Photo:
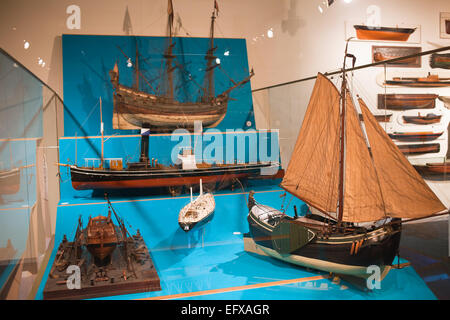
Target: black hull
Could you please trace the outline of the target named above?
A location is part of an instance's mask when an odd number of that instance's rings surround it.
[[[343,235],[342,240],[332,243],[325,240],[317,240],[317,236],[309,243],[298,249],[292,251],[289,255],[296,258],[313,261],[310,265],[306,264],[303,266],[314,268],[314,264],[321,265],[325,267],[315,267],[319,270],[332,272],[334,267],[337,266],[342,269],[359,269],[354,276],[364,277],[364,269],[371,265],[384,266],[391,266],[398,251],[401,235],[401,224],[394,226],[394,231],[385,237],[382,241],[374,242],[361,246],[357,253],[351,254],[352,250],[355,246],[349,238],[347,241]],[[247,218],[249,225],[249,234],[256,244],[264,249],[276,251],[273,245],[272,238],[272,230],[268,230],[267,227],[263,227],[260,223],[256,222],[254,217],[250,213]],[[350,270],[348,275],[352,275]]]
[[[144,188],[195,185],[199,183],[199,179],[203,179],[203,183],[219,182],[228,180],[247,178],[260,176],[262,169],[271,167],[268,162],[263,164],[233,165],[222,167],[218,166],[201,169],[185,170],[174,168],[160,169],[152,168],[137,170],[101,170],[71,166],[71,174],[72,186],[77,190],[100,189]]]

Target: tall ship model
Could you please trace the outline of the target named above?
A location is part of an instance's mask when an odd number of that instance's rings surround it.
[[[361,123],[348,88],[344,62],[342,87],[339,91],[330,80],[319,72],[310,100],[286,173],[280,186],[287,192],[306,203],[310,210],[305,216],[298,216],[295,205],[293,217],[280,210],[258,203],[253,192],[249,193],[248,212],[249,233],[243,236],[246,252],[251,247],[262,254],[297,265],[362,280],[370,276],[367,268],[372,265],[380,266],[381,280],[389,271],[399,248],[402,219],[415,219],[437,214],[447,209],[441,202],[395,145],[373,116],[362,99],[358,99],[364,119]]]
[[[156,88],[144,77],[145,83],[151,88],[152,94],[140,89],[140,79],[143,75],[139,68],[139,54],[136,55],[134,87],[128,87],[119,83],[119,74],[117,63],[110,72],[110,76],[114,91],[113,99],[115,120],[113,124],[116,129],[127,129],[126,125],[121,125],[121,119],[136,127],[143,128],[150,128],[154,131],[171,131],[178,128],[193,129],[195,121],[202,121],[203,127],[207,128],[216,126],[223,120],[226,115],[230,92],[248,82],[254,74],[252,69],[249,75],[241,81],[237,82],[230,78],[233,85],[218,95],[215,94],[214,71],[221,66],[213,52],[218,48],[214,46],[214,23],[219,9],[215,0],[211,19],[209,48],[205,54],[206,65],[203,85],[198,84],[189,73],[189,79],[199,88],[200,96],[196,101],[181,102],[177,100],[174,90],[174,71],[178,69],[182,72],[187,72],[184,66],[177,61],[177,57],[173,51],[175,44],[173,38],[173,8],[172,1],[168,0],[168,44],[163,56],[164,67],[163,74],[160,78],[162,83]]]
[[[206,184],[210,185],[219,183],[223,186],[231,184],[238,179],[274,179],[281,178],[284,173],[277,162],[235,163],[212,164],[204,162],[197,163],[192,150],[183,149],[178,156],[178,164],[163,165],[156,158],[149,159],[149,131],[143,134],[141,140],[141,152],[139,161],[128,163],[125,168],[121,160],[117,160],[107,166],[103,157],[103,122],[100,116],[101,125],[102,145],[100,167],[84,167],[73,165],[61,164],[70,167],[72,187],[77,190],[102,189],[100,190],[117,189],[167,188],[172,195],[178,194],[183,187],[198,185],[200,178]],[[214,0],[214,9],[211,20],[211,32],[209,49],[205,56],[206,62],[205,87],[201,89],[202,94],[199,102],[180,102],[175,99],[172,73],[177,68],[183,69],[176,61],[176,56],[172,53],[174,45],[172,38],[173,10],[172,1],[168,0],[169,25],[169,44],[164,54],[165,64],[165,84],[161,87],[166,87],[168,91],[163,95],[156,95],[139,91],[139,77],[136,77],[134,88],[126,87],[120,84],[117,65],[110,73],[114,89],[114,113],[119,113],[120,117],[139,128],[149,128],[156,131],[169,131],[178,128],[194,129],[194,122],[201,121],[203,127],[214,127],[225,117],[230,92],[234,89],[249,81],[254,72],[240,82],[232,81],[234,85],[219,95],[215,96],[214,81],[214,69],[221,66],[215,62],[214,49],[214,22],[219,8]],[[135,66],[137,76],[141,74],[137,62]],[[100,114],[102,113],[100,98]]]

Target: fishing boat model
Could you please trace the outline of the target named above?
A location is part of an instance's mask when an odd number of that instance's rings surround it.
[[[83,229],[83,223],[80,215],[73,242],[69,242],[65,234],[58,247],[55,259],[45,286],[43,294],[43,299],[71,299],[90,298],[140,292],[161,290],[159,278],[154,266],[148,249],[138,229],[135,235],[131,235],[126,227],[123,219],[118,216],[109,199],[105,195],[108,205],[108,213],[106,217],[100,215],[89,219],[87,227]],[[70,289],[68,276],[74,272],[69,270],[69,266],[75,266],[79,268],[81,277],[79,287]],[[117,224],[113,223],[112,211]]]
[[[122,161],[118,160],[106,167],[103,154],[103,123],[101,117],[101,131],[102,141],[100,167],[80,167],[76,165],[60,164],[58,165],[70,167],[70,171],[72,187],[76,190],[87,190],[132,189],[165,188],[173,195],[180,193],[183,187],[197,185],[200,179],[209,184],[221,183],[225,185],[231,184],[238,179],[242,180],[251,179],[279,179],[284,175],[284,171],[280,169],[278,162],[267,162],[223,164],[197,163],[192,150],[187,148],[183,149],[178,156],[181,164],[165,165],[158,163],[157,159],[149,159],[148,155],[149,149],[149,131],[141,136],[141,154],[139,162],[131,162],[124,168]],[[102,106],[100,98],[100,115]]]
[[[414,141],[428,141],[436,139],[441,136],[444,132],[433,133],[435,132],[394,132],[388,134],[391,139],[399,140]]]
[[[401,218],[417,218],[429,216],[447,209],[440,201],[380,126],[363,101],[359,99],[364,121],[360,123],[352,97],[348,90],[344,62],[342,87],[340,92],[329,79],[319,72],[310,100],[286,173],[280,186],[288,193],[300,199],[321,214],[298,215],[295,206],[293,218],[285,213],[286,208],[281,211],[257,202],[253,192],[249,193],[248,210],[249,233],[244,236],[244,244],[250,251],[251,244],[265,255],[301,266],[361,279],[369,277],[367,266],[378,265],[383,276],[388,272],[399,247],[401,231]]]
[[[450,69],[450,54],[442,54],[432,53],[430,57],[430,67],[433,68],[437,68]]]
[[[433,143],[429,144],[413,144],[397,145],[397,146],[401,152],[405,155],[416,155],[430,153],[436,153],[440,151],[440,144],[438,143]]]
[[[187,72],[181,64],[177,62],[177,56],[172,52],[175,45],[173,38],[173,9],[172,0],[168,1],[168,44],[164,54],[165,65],[164,74],[161,78],[164,83],[159,85],[160,89],[155,89],[148,80],[144,78],[145,82],[154,91],[150,93],[140,90],[139,77],[144,77],[139,69],[138,53],[134,65],[136,77],[133,87],[128,87],[120,84],[117,63],[110,72],[111,83],[114,89],[113,101],[114,107],[113,128],[118,129],[131,129],[127,124],[122,125],[120,121],[122,119],[136,128],[150,128],[154,131],[172,131],[178,128],[193,129],[195,121],[201,121],[204,128],[216,127],[226,115],[230,92],[248,82],[254,74],[252,69],[249,76],[239,82],[229,79],[234,85],[216,96],[214,82],[214,72],[216,68],[221,69],[220,64],[216,62],[217,57],[213,53],[218,48],[214,46],[214,25],[218,9],[216,1],[211,19],[209,48],[205,56],[206,61],[204,86],[200,86],[189,74],[189,79],[199,87],[202,96],[196,101],[179,102],[174,92],[174,70],[179,69],[183,72]]]
[[[215,202],[214,197],[212,193],[203,193],[202,180],[200,180],[200,193],[198,197],[194,200],[192,196],[192,188],[190,188],[191,194],[191,201],[185,206],[180,210],[178,221],[179,225],[183,231],[187,232],[191,230],[197,226],[197,228],[206,224],[211,220],[214,214],[215,208]]]
[[[419,173],[427,175],[445,175],[450,174],[450,164],[449,162],[445,162],[443,163],[428,163],[425,165],[414,165],[414,166]]]
[[[400,110],[417,109],[431,109],[435,108],[435,99],[439,96],[435,94],[378,94],[378,109]]]
[[[431,113],[429,113],[425,116],[421,116],[420,113],[416,116],[403,116],[404,123],[409,123],[423,125],[438,123],[440,122],[442,115],[438,115]]]
[[[437,75],[430,74],[426,77],[395,77],[391,80],[386,80],[384,85],[391,85],[411,87],[443,87],[450,86],[450,78],[441,78]]]
[[[360,25],[353,25],[356,31],[356,35],[358,39],[363,40],[374,40],[397,41],[407,41],[412,33],[417,29],[415,28],[409,28],[387,27],[370,26]]]

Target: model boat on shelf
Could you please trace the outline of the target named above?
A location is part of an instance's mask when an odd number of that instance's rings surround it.
[[[392,114],[391,113],[389,114],[378,114],[376,115],[374,114],[375,119],[379,122],[389,122],[391,118]],[[363,118],[362,114],[359,114],[359,120],[362,121],[363,121]]]
[[[43,299],[78,299],[161,290],[160,282],[147,246],[139,230],[133,236],[126,227],[124,220],[117,213],[106,195],[108,207],[108,216],[100,215],[89,219],[87,227],[83,229],[83,223],[80,215],[73,241],[69,242],[65,234],[59,246],[43,292]],[[77,291],[67,285],[68,278],[73,272],[67,268],[75,266],[79,267],[80,273],[80,282]],[[114,216],[116,223],[112,222]]]
[[[360,25],[353,25],[356,31],[356,35],[358,39],[363,40],[373,40],[396,41],[407,41],[412,33],[417,29],[415,28],[409,28],[387,27],[372,26]]]
[[[214,25],[218,8],[216,2],[211,19],[209,48],[205,56],[206,63],[205,67],[204,86],[197,83],[181,63],[177,61],[177,57],[173,51],[175,44],[173,38],[173,8],[171,0],[168,1],[168,41],[163,58],[164,67],[163,74],[160,78],[163,83],[156,88],[145,77],[145,83],[151,92],[147,92],[141,89],[139,78],[144,76],[139,69],[139,55],[137,54],[134,66],[136,75],[133,87],[128,87],[119,83],[119,71],[116,64],[110,72],[111,81],[114,91],[113,100],[114,108],[113,127],[117,129],[131,129],[130,124],[136,128],[150,128],[154,131],[172,131],[178,128],[193,129],[195,121],[202,121],[203,127],[207,128],[217,126],[224,118],[226,114],[231,91],[247,83],[254,74],[253,69],[246,78],[238,82],[230,79],[233,84],[230,88],[217,95],[215,94],[214,73],[216,68],[221,69],[220,63],[215,62],[217,58],[213,52],[218,48],[214,46]],[[187,73],[190,80],[199,87],[200,96],[197,100],[191,97],[186,101],[178,101],[175,90],[174,72],[177,68],[181,72]]]
[[[437,68],[450,69],[450,54],[442,54],[432,53],[430,57],[430,67],[433,68]]]
[[[385,85],[405,86],[410,87],[443,87],[450,86],[450,78],[441,78],[437,75],[430,74],[426,77],[395,77],[391,80],[386,80]]]
[[[391,55],[381,52],[376,52],[373,54],[373,58],[374,62],[379,62],[394,59],[399,58],[402,56]],[[417,57],[413,57],[411,58],[407,58],[399,60],[394,63],[397,65],[403,65],[407,66],[413,64],[415,64],[417,61]]]
[[[285,175],[281,183],[283,189],[320,213],[298,216],[295,206],[293,216],[287,215],[286,208],[280,210],[258,203],[251,190],[248,201],[248,212],[249,233],[244,236],[244,246],[250,251],[252,247],[268,256],[298,265],[328,272],[367,279],[367,266],[378,265],[381,271],[381,279],[386,275],[398,251],[401,231],[401,218],[421,218],[443,211],[445,207],[395,145],[375,119],[363,101],[359,99],[364,121],[360,122],[351,94],[348,89],[344,62],[342,87],[339,91],[332,82],[322,74],[318,74],[305,116]]]
[[[442,163],[428,163],[425,165],[415,165],[416,170],[422,174],[429,175],[445,175],[450,174],[450,162],[446,162]]]
[[[195,227],[199,227],[203,226],[209,222],[213,217],[215,209],[215,202],[214,197],[212,193],[203,193],[202,180],[200,180],[200,193],[198,197],[194,200],[192,194],[192,188],[190,188],[191,194],[191,199],[189,203],[180,210],[178,221],[180,226],[183,231],[187,232],[191,230]]]
[[[378,94],[378,109],[400,110],[417,109],[431,109],[435,108],[435,99],[439,96],[435,94]]]
[[[440,144],[438,143],[433,143],[429,144],[415,144],[397,145],[397,146],[401,152],[405,155],[415,155],[431,153],[436,153],[440,151]]]
[[[388,134],[391,139],[409,141],[428,141],[436,139],[444,133],[442,132],[394,132]]]
[[[408,123],[422,125],[432,124],[439,123],[441,119],[442,115],[438,115],[431,113],[429,113],[425,116],[421,116],[419,112],[417,116],[403,116],[404,123]]]

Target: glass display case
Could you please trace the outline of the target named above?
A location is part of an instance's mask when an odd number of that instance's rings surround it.
[[[445,0],[425,5],[421,2],[401,0],[409,9],[400,14],[400,4],[384,0],[375,6],[367,1],[268,1],[174,0],[110,2],[104,1],[71,3],[42,1],[40,7],[22,0],[1,4],[11,15],[0,21],[0,237],[0,298],[6,300],[94,299],[149,300],[175,299],[222,300],[448,299],[450,286],[448,282],[448,213],[450,202],[449,122],[450,118],[450,45],[445,27],[450,8]]]

